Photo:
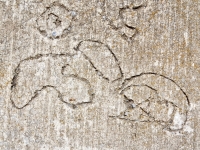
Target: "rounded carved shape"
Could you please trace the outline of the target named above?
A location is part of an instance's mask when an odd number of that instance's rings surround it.
[[[21,109],[27,106],[32,101],[45,89],[50,88],[57,92],[59,100],[74,108],[78,105],[91,103],[93,98],[93,89],[89,81],[85,77],[81,77],[81,75],[76,74],[76,69],[74,68],[75,64],[75,59],[73,62],[68,55],[56,54],[48,54],[46,55],[37,55],[34,57],[30,57],[25,59],[21,61],[15,70],[15,73],[12,81],[11,90],[11,100],[14,107],[18,109]]]
[[[73,19],[73,14],[71,14],[71,11],[70,11],[63,5],[57,2],[54,2],[43,12],[37,20],[37,28],[38,30],[42,35],[51,39],[54,39],[66,37],[66,35],[70,32],[71,28],[71,23]]]
[[[112,81],[116,80],[122,77],[122,72],[117,58],[110,48],[109,47],[109,46],[104,44],[99,41],[95,41],[89,40],[88,41],[84,41],[80,42],[77,48],[78,52],[79,50],[91,64],[93,67],[98,73],[101,76],[105,79]]]
[[[181,130],[185,124],[187,120],[187,116],[188,108],[190,104],[188,97],[179,85],[173,80],[165,76],[154,73],[142,73],[125,80],[122,87],[121,93],[124,97],[124,101],[126,108],[118,117],[121,119],[125,119],[133,121],[150,122],[155,122],[162,125],[166,129],[170,131],[174,131]]]

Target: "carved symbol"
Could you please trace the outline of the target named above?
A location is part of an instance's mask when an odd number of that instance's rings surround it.
[[[11,86],[11,100],[14,107],[21,109],[28,105],[29,103],[39,95],[41,91],[47,88],[53,88],[58,94],[59,99],[63,102],[74,108],[78,105],[91,103],[93,98],[93,90],[89,81],[85,78],[78,75],[76,70],[73,66],[75,65],[73,59],[67,54],[42,54],[27,58],[20,62],[15,71]],[[147,73],[142,73],[125,79],[120,88],[120,94],[123,95],[126,108],[120,115],[114,116],[109,116],[112,117],[131,121],[144,122],[155,122],[161,125],[166,129],[170,131],[182,130],[187,120],[188,107],[191,105],[187,95],[179,85],[173,80],[163,75],[151,72]],[[120,79],[124,76],[117,58],[110,48],[106,45],[99,41],[86,40],[80,42],[75,49],[82,54],[86,60],[96,72],[100,76],[104,79],[110,81],[114,81]],[[52,67],[45,67],[48,65]]]
[[[184,91],[180,87],[176,82],[169,78],[155,73],[141,73],[140,75],[136,75],[128,79],[125,79],[124,83],[122,84],[121,93],[125,98],[124,102],[126,105],[126,110],[122,112],[119,116],[114,116],[120,119],[124,119],[132,121],[147,122],[156,122],[161,125],[166,129],[170,131],[174,131],[181,130],[187,121],[187,117],[188,107],[190,104],[188,97]]]
[[[131,5],[120,8],[119,9],[118,13],[118,18],[115,20],[114,20],[107,18],[108,21],[111,28],[117,31],[118,31],[122,38],[128,41],[130,41],[134,39],[135,37],[139,32],[137,24],[138,19],[137,15],[141,9],[145,8],[147,4],[145,3],[136,6],[132,4]]]
[[[38,56],[28,58],[20,62],[15,70],[15,74],[12,81],[11,92],[11,100],[15,108],[21,109],[28,105],[29,103],[39,95],[41,91],[45,90],[46,88],[50,88],[54,89],[57,93],[60,100],[65,103],[74,108],[82,104],[87,103],[91,103],[93,98],[93,91],[91,86],[88,80],[77,75],[74,68],[69,65],[70,61],[67,62],[67,60],[70,56],[62,54],[49,54],[47,55],[36,55]],[[49,64],[51,67],[47,67]]]
[[[37,20],[38,30],[42,35],[47,37],[51,39],[62,38],[66,36],[70,31],[71,27],[71,25],[74,15],[63,5],[57,2],[54,2],[43,12]]]
[[[98,41],[86,40],[88,41],[83,41],[79,43],[75,50],[79,51],[83,52],[82,53],[85,57],[91,64],[100,76],[109,81],[113,81],[118,79],[122,77],[123,75],[122,71],[117,58],[108,45],[103,44],[102,42]]]
[[[67,61],[67,58],[71,59],[69,55],[65,54],[48,54],[44,55],[40,54],[33,57],[26,58],[19,63],[15,70],[15,74],[12,81],[11,92],[11,100],[15,108],[21,109],[28,105],[32,100],[38,96],[41,91],[47,88],[53,88],[58,94],[60,100],[74,107],[77,105],[85,103],[91,103],[93,95],[91,86],[88,80],[78,75],[76,69],[72,67],[74,61]],[[85,58],[90,63],[92,68],[96,71],[99,76],[109,81],[113,81],[118,79],[122,77],[122,72],[116,57],[109,47],[100,42],[88,40],[80,42],[76,48],[77,51],[81,51]],[[51,66],[49,71],[47,65],[47,64]],[[94,59],[96,55],[98,55],[98,59]],[[25,88],[26,85],[30,88]]]

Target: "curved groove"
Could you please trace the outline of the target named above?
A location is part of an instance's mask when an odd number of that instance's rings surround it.
[[[164,75],[152,72],[144,72],[139,74],[138,74],[125,79],[122,84],[120,88],[120,93],[124,98],[124,103],[126,107],[124,111],[123,111],[118,115],[114,116],[110,116],[108,117],[116,118],[129,121],[144,122],[154,122],[159,124],[165,129],[171,132],[174,132],[181,131],[186,123],[188,119],[188,111],[187,107],[190,106],[190,102],[188,97],[185,91],[172,79]],[[175,86],[179,88],[179,90],[183,95],[185,101],[186,99],[186,105],[187,105],[183,112],[182,111],[183,107],[175,103],[164,98],[157,100],[156,101],[157,104],[162,105],[164,104],[167,109],[171,106],[172,110],[170,114],[170,118],[167,120],[160,119],[155,116],[151,114],[154,110],[149,110],[150,112],[145,111],[144,106],[148,111],[148,107],[146,105],[150,106],[149,105],[151,101],[151,95],[149,98],[145,98],[142,102],[136,101],[131,97],[127,97],[126,93],[123,93],[131,88],[131,87],[136,86],[141,87],[139,86],[144,86],[156,92],[156,95],[160,97],[158,94],[158,90],[153,87],[148,85],[144,83],[140,84],[131,84],[132,79],[139,77],[144,75],[154,75],[168,80],[174,84],[175,84]],[[134,120],[134,116],[132,110],[133,112],[135,108],[140,109],[147,115],[145,120],[141,120],[137,116]],[[175,117],[177,113],[183,117],[183,120],[181,120],[181,124],[176,127],[174,127],[178,124],[174,123]],[[133,116],[127,116],[127,114],[125,113],[132,114]],[[155,107],[153,102],[151,107]],[[139,115],[143,115],[140,112]],[[144,103],[145,105],[141,107]],[[148,104],[145,104],[147,101]],[[148,76],[146,77],[144,78],[148,78]],[[181,110],[181,112],[178,111]]]
[[[125,91],[129,89],[133,86],[139,86],[137,87],[143,86],[148,88],[156,92],[158,91],[154,88],[146,84],[136,85],[131,84],[131,85],[128,86],[122,90],[121,90],[120,94],[121,94]]]
[[[67,76],[67,75],[64,74],[64,71],[68,65],[72,69],[73,72],[70,75],[76,75],[77,76],[77,73],[75,70],[71,65],[68,64],[65,64],[64,66],[62,66],[62,68],[61,68],[61,73],[63,76]],[[68,75],[68,76],[70,76]]]
[[[83,102],[75,104],[71,104],[63,100],[62,95],[62,93],[55,87],[57,86],[47,85],[41,87],[43,88],[34,91],[34,94],[29,101],[25,105],[21,107],[17,107],[12,98],[12,96],[10,96],[10,99],[13,106],[14,107],[18,109],[22,109],[28,105],[29,105],[30,102],[39,95],[39,93],[47,88],[53,88],[58,94],[59,99],[63,102],[69,105],[70,107],[74,108],[78,107],[75,105],[80,105],[86,103],[91,103],[93,99],[94,94],[91,86],[89,81],[86,79],[73,74],[69,75],[63,75],[63,66],[61,69],[61,74],[66,77],[71,77],[76,78],[86,83],[89,87],[88,93],[90,97],[90,101],[88,102]],[[17,66],[14,70],[14,74],[11,82],[11,86],[10,88],[12,94],[13,89],[17,84],[18,74],[19,76],[20,71],[20,67],[23,62],[31,60],[35,60],[44,57],[67,57],[65,56],[72,57],[76,55],[76,54],[71,55],[73,54],[64,53],[58,54],[51,53],[49,54],[40,54],[33,56],[31,56],[25,59],[21,60]]]
[[[24,106],[20,107],[16,106],[16,105],[12,99],[11,97],[11,100],[12,104],[15,108],[20,109],[22,109],[29,105],[29,102],[30,104],[33,100],[34,99],[38,96],[40,92],[41,92],[47,88],[51,88],[55,90],[58,94],[58,96],[62,102],[66,103],[67,102],[63,101],[62,96],[60,96],[61,94],[59,90],[57,90],[55,86],[49,85],[45,85],[47,86],[44,86],[40,89],[35,91],[34,94],[28,102],[28,104],[27,102]]]
[[[130,84],[132,85],[128,86],[121,91],[120,94],[121,94],[127,90],[128,90],[132,87],[134,86],[139,87],[146,87],[153,91],[157,94],[158,94],[158,90],[157,90],[154,88],[146,84],[136,85]],[[159,101],[162,102],[164,102],[169,103],[176,107],[179,107],[172,102],[165,99],[163,100]],[[129,98],[125,95],[122,96],[126,97],[124,98],[130,101],[132,101],[134,100]],[[150,101],[149,99],[150,97],[149,98],[142,102],[137,104],[136,106],[141,104],[147,100]]]
[[[108,45],[105,45],[113,56],[118,65],[121,76],[119,79],[121,79],[124,75],[123,71],[122,70],[118,59],[115,54]],[[116,80],[118,80],[117,78]]]
[[[126,27],[133,30],[138,30],[134,27],[126,24],[124,24]]]
[[[40,89],[35,91],[34,94],[28,102],[28,104],[27,102],[24,106],[20,107],[16,106],[16,105],[12,99],[11,97],[11,101],[13,106],[14,107],[18,109],[22,109],[29,105],[39,94],[41,92],[47,88],[51,88],[55,90],[58,94],[58,97],[60,100],[61,101],[69,106],[73,108],[74,108],[78,107],[74,104],[71,104],[63,100],[63,98],[61,93],[58,89],[57,90],[55,86],[50,85],[46,85],[44,86]],[[79,105],[81,104],[80,102]],[[87,103],[89,103],[88,101]]]
[[[71,75],[67,77],[72,77],[76,78],[85,82],[89,85],[89,89],[88,93],[90,96],[90,101],[88,102],[83,102],[75,104],[72,104],[65,101],[64,102],[62,94],[56,87],[56,86],[49,85],[41,86],[43,87],[39,89],[34,91],[34,95],[31,98],[24,106],[20,107],[16,106],[16,105],[11,97],[11,101],[13,106],[14,107],[18,109],[22,109],[29,105],[29,103],[31,103],[40,93],[41,92],[47,88],[51,88],[55,90],[58,94],[58,97],[60,100],[61,101],[69,106],[73,108],[76,108],[77,106],[78,105],[92,103],[93,97],[94,95],[92,89],[88,80],[84,78],[79,77],[75,75]]]
[[[157,73],[151,72],[145,72],[138,74],[125,79],[123,83],[122,84],[121,88],[119,89],[123,89],[126,83],[127,82],[133,79],[134,78],[135,78],[145,75],[155,75],[160,76],[171,81],[172,82],[178,87],[179,87],[179,88],[184,95],[185,95],[188,105],[190,106],[190,101],[188,96],[184,90],[172,79],[168,77]]]
[[[72,74],[71,75],[67,75],[67,77],[71,77],[76,78],[86,83],[87,83],[87,84],[89,87],[88,93],[90,96],[90,101],[88,102],[83,102],[75,104],[76,105],[80,105],[86,103],[91,103],[94,97],[94,94],[91,86],[89,81],[85,78],[83,78],[79,76]]]
[[[46,35],[48,34],[46,30],[46,29],[42,30],[39,28],[41,27],[37,27],[37,29],[42,36],[47,37],[51,40],[62,38],[65,38],[70,31],[69,29],[72,28],[72,21],[74,21],[75,17],[76,16],[72,16],[71,21],[69,24],[69,26],[65,27],[63,30],[61,35],[53,37],[51,35],[50,37]],[[39,25],[38,21],[40,16],[41,17],[44,17],[42,16],[46,14],[44,13],[46,13],[53,7],[57,6],[61,8],[62,9],[66,10],[67,12],[71,12],[70,11],[65,5],[60,3],[57,1],[56,1],[52,3],[47,7],[46,7],[45,11],[39,15],[39,16],[38,18],[37,16],[36,22],[37,26],[40,26]],[[57,17],[58,19],[59,17],[59,16],[53,13],[49,13],[48,16],[48,18],[45,18],[48,20],[49,19],[49,15],[51,14]],[[47,23],[46,21],[46,25],[47,27]],[[59,21],[63,22],[60,20],[59,20]]]
[[[100,76],[104,79],[108,81],[110,80],[106,77],[104,75],[94,64],[90,59],[90,58],[83,53],[80,49],[80,45],[81,46],[84,41],[85,43],[85,41],[98,43],[106,47],[113,57],[116,62],[119,69],[120,75],[122,77],[118,77],[120,78],[113,80],[115,81],[111,81],[113,82],[120,79],[124,76],[120,65],[119,61],[114,53],[109,46],[98,40],[94,40],[88,39],[89,40],[84,40],[79,42],[75,48],[74,46],[74,50],[76,51],[80,51],[85,58],[92,66],[95,70],[99,76]]]
[[[143,7],[147,7],[147,3],[142,4],[137,6],[132,6],[132,9],[135,10],[139,10],[143,8]]]
[[[51,53],[47,54],[38,54],[34,56],[31,56],[20,61],[17,66],[14,70],[14,75],[11,82],[11,91],[16,85],[16,84],[19,72],[20,72],[20,67],[21,63],[25,62],[26,61],[38,59],[44,57],[50,57],[48,56],[55,57],[66,56],[71,57],[75,55],[76,54],[71,55],[73,54],[65,53],[56,54],[54,53]]]

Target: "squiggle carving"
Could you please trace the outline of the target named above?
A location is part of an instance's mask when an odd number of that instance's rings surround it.
[[[29,103],[39,95],[39,93],[47,88],[53,88],[58,94],[59,99],[63,102],[71,106],[74,108],[78,105],[86,103],[91,103],[93,98],[93,90],[88,80],[78,75],[73,71],[73,67],[68,64],[74,64],[69,60],[70,56],[66,54],[47,54],[45,55],[37,55],[34,57],[30,57],[21,61],[15,70],[15,74],[12,81],[11,92],[11,100],[13,104],[16,108],[21,109],[28,105]],[[47,65],[50,65],[50,69],[48,69]]]
[[[91,103],[94,93],[89,81],[87,80],[85,76],[80,76],[77,72],[75,66],[80,68],[82,71],[81,65],[77,66],[76,60],[72,57],[78,57],[78,54],[73,56],[66,54],[40,54],[33,57],[27,58],[21,61],[15,69],[14,75],[12,80],[11,89],[11,100],[13,104],[16,108],[21,109],[28,105],[33,99],[37,97],[39,93],[47,88],[52,88],[58,93],[60,100],[74,107],[77,105],[85,103]],[[108,81],[114,81],[122,77],[122,72],[116,57],[109,47],[98,41],[87,40],[79,43],[75,50],[82,53],[82,56],[86,59],[84,59],[88,64],[82,67],[86,67],[89,69],[94,69],[99,77]],[[97,63],[94,59],[95,55],[97,55],[100,54],[97,60],[100,61]],[[89,45],[89,47],[86,46]]]
[[[138,75],[133,76],[125,80],[122,85],[120,94],[124,95],[124,102],[127,108],[117,116],[110,116],[112,117],[131,121],[144,122],[156,122],[161,125],[166,129],[170,131],[174,131],[181,130],[185,124],[187,120],[188,107],[190,106],[190,102],[187,95],[179,85],[173,80],[165,76],[155,73],[150,72],[148,73],[142,73]]]
[[[11,85],[11,100],[14,107],[18,109],[22,109],[25,107],[40,94],[40,92],[48,88],[54,89],[57,93],[60,100],[75,109],[79,105],[91,103],[94,95],[92,86],[86,77],[81,76],[77,73],[75,60],[69,54],[40,54],[33,57],[26,58],[19,63],[15,70]],[[120,89],[120,93],[124,98],[125,110],[119,114],[111,117],[115,119],[120,119],[139,122],[155,122],[161,125],[166,129],[170,131],[182,130],[187,120],[188,107],[190,106],[189,98],[182,88],[173,80],[163,75],[152,72],[147,72],[124,79],[124,81],[119,88]],[[119,61],[109,46],[97,40],[82,40],[74,49],[75,51],[80,52],[84,59],[90,66],[88,70],[92,69],[96,71],[96,74],[105,80],[112,82],[123,78],[123,73]],[[42,35],[46,36],[52,39],[64,37],[71,25],[72,17],[66,7],[54,1],[50,6],[37,20],[38,25],[38,29]],[[118,26],[112,21],[108,19],[110,26],[115,30],[119,31],[122,37],[127,40],[132,40],[138,32],[137,27],[129,24],[125,18],[126,14],[131,13],[128,11],[137,11],[147,6],[143,4],[136,6],[127,6],[119,9],[119,17],[122,23]],[[67,14],[67,18],[60,18],[59,10]]]
[[[41,91],[47,88],[53,88],[58,94],[59,99],[63,102],[74,108],[78,105],[86,103],[91,103],[93,98],[94,93],[89,81],[86,78],[79,76],[76,70],[73,66],[74,64],[72,56],[65,54],[41,54],[33,57],[30,57],[21,61],[15,70],[15,74],[12,81],[11,92],[11,101],[16,108],[21,109],[28,105],[32,100],[38,96]],[[162,125],[166,129],[173,131],[181,130],[187,121],[188,108],[190,104],[188,96],[178,84],[173,80],[165,76],[152,72],[147,73],[142,73],[125,79],[120,88],[120,94],[124,96],[126,108],[120,115],[110,117],[128,120],[131,121],[152,122],[156,122]],[[91,68],[93,68],[99,76],[106,80],[111,81],[122,79],[123,73],[116,57],[110,49],[102,43],[97,41],[86,40],[79,43],[75,50],[81,52],[87,62],[91,64]],[[97,62],[93,59],[98,53],[100,58]],[[103,65],[108,65],[104,68],[102,68]],[[119,73],[115,76],[113,73]],[[110,61],[110,65],[106,64]],[[51,67],[47,67],[48,64]]]
[[[84,56],[91,64],[100,75],[105,79],[109,81],[111,80],[112,81],[116,80],[122,77],[123,75],[120,65],[117,58],[108,45],[106,45],[99,41],[89,40],[84,40],[86,41],[81,41],[75,49],[76,51],[80,51]]]
[[[138,21],[137,13],[143,9],[147,6],[147,4],[146,2],[139,5],[135,5],[133,4],[124,6],[124,7],[119,8],[116,15],[117,17],[113,19],[113,18],[108,17],[104,18],[108,21],[109,26],[114,30],[118,32],[121,36],[122,38],[128,41],[130,41],[134,40],[135,36],[140,33],[136,22]],[[130,20],[132,21],[127,21]],[[134,19],[134,23],[133,21]]]
[[[66,36],[70,31],[71,25],[74,18],[74,14],[73,13],[71,14],[70,10],[69,10],[63,5],[57,2],[54,2],[41,14],[37,20],[38,30],[42,35],[47,37],[51,39],[54,39],[66,37]],[[66,15],[63,15],[64,14]]]

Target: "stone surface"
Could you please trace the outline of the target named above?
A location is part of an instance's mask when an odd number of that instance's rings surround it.
[[[5,150],[48,150],[151,150],[200,150],[200,94],[199,90],[200,78],[200,0],[194,0],[80,0],[47,0],[0,0],[0,137],[0,149]]]

